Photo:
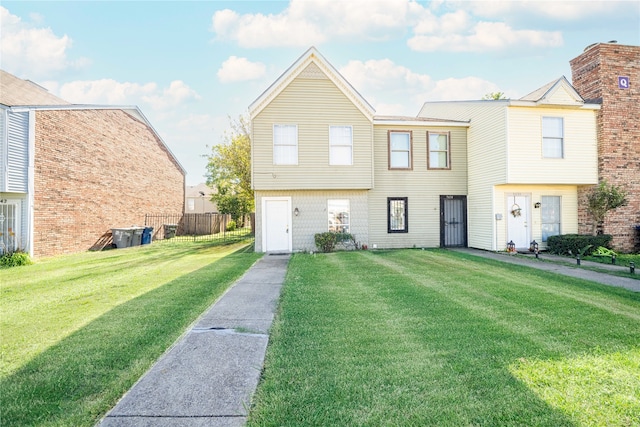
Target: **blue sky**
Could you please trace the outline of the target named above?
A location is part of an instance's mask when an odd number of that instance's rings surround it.
[[[34,81],[72,103],[138,105],[187,171],[187,185],[204,182],[206,155],[212,146],[222,142],[231,118],[247,113],[248,106],[310,46],[315,46],[351,83],[380,114],[416,115],[424,101],[478,99],[490,92],[500,91],[516,99],[563,75],[571,80],[569,62],[592,43],[616,40],[621,44],[640,45],[640,0],[472,1],[349,0],[223,1],[2,1],[0,8],[1,68],[22,78]]]

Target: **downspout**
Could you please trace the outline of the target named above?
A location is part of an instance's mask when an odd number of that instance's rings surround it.
[[[27,201],[27,215],[28,248],[29,256],[33,259],[34,249],[34,196],[35,186],[34,182],[35,172],[35,128],[36,114],[35,110],[30,110],[29,113],[28,149]]]

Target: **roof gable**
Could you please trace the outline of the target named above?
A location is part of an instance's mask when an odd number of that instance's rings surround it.
[[[310,79],[329,79],[362,113],[366,117],[372,120],[375,110],[350,84],[314,47],[311,47],[295,62],[264,92],[249,106],[249,112],[252,118],[258,114],[268,105],[295,79],[299,77]]]
[[[581,105],[585,104],[583,99],[563,75],[561,78],[551,82],[540,88],[519,99],[522,101],[529,101],[537,103],[535,104],[558,105]]]

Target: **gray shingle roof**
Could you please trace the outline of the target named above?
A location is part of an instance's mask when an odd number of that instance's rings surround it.
[[[0,70],[0,103],[11,107],[16,106],[65,105],[70,105],[70,103],[56,96],[51,94],[45,89],[33,82],[21,79],[3,70]]]

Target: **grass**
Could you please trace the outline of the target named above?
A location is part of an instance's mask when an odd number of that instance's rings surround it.
[[[640,254],[616,254],[616,265],[628,267],[631,261],[638,267],[640,267]],[[584,259],[604,264],[611,264],[611,257],[605,256],[598,256],[600,257],[592,256],[585,256]]]
[[[0,270],[0,329],[2,333],[0,375],[0,426],[92,426],[180,335],[210,305],[260,256],[245,242],[228,245],[186,242],[166,242],[120,250],[86,253],[43,260],[31,266]]]
[[[460,253],[437,250],[400,250],[396,251],[363,251],[316,255],[297,254],[291,259],[277,317],[273,326],[263,375],[250,412],[249,426],[313,426],[336,425],[363,426],[640,426],[640,294]]]
[[[640,268],[636,268],[633,274],[630,271],[629,266],[630,262],[634,262],[636,267],[640,265],[640,255],[636,254],[619,254],[616,259],[615,267],[611,267],[611,257],[603,257],[587,256],[581,257],[581,261],[590,261],[598,264],[595,265],[589,265],[582,263],[580,267],[581,269],[604,273],[616,276],[640,280]],[[562,256],[555,258],[547,258],[543,256],[539,259],[544,262],[549,262],[572,266],[576,266],[576,257]],[[602,267],[598,266],[602,263]]]

